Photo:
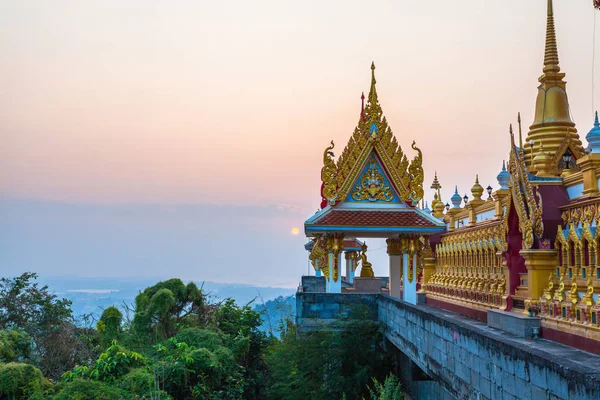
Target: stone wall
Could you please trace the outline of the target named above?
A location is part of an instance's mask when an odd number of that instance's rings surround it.
[[[320,329],[331,328],[335,329],[340,328],[346,320],[353,319],[369,320],[376,321],[378,314],[377,310],[378,306],[376,294],[367,294],[345,293],[341,294],[325,293],[312,293],[298,292],[296,295],[296,320],[298,333],[301,334]]]
[[[401,378],[406,389],[414,398],[439,399],[544,399],[571,399],[575,400],[600,399],[600,356],[585,352],[543,339],[520,338],[489,327],[485,323],[427,305],[412,305],[389,296],[372,294],[349,294],[306,293],[298,292],[297,297],[297,325],[299,334],[317,330],[342,328],[348,319],[378,320],[382,325],[391,353],[396,352],[397,373]]]
[[[527,339],[514,337],[487,326],[483,323],[427,306],[415,306],[387,296],[378,296],[378,320],[383,323],[387,339],[443,388],[444,398],[452,397],[464,399],[600,399],[600,357],[542,339]]]
[[[320,293],[324,293],[326,288],[326,283],[324,277],[309,276],[302,276],[301,285],[304,292]]]

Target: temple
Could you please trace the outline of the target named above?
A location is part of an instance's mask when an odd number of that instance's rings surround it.
[[[600,354],[599,298],[600,270],[598,259],[600,208],[600,124],[597,113],[584,145],[571,117],[564,72],[560,69],[552,0],[548,0],[545,51],[532,123],[524,139],[520,113],[507,135],[506,159],[497,177],[499,186],[483,188],[477,176],[468,196],[461,197],[456,186],[454,195],[446,202],[442,197],[437,173],[432,184],[431,211],[424,203],[422,154],[414,141],[407,154],[400,146],[385,118],[377,95],[374,63],[371,67],[371,84],[366,103],[364,95],[357,126],[336,160],[333,141],[324,151],[321,175],[321,209],[306,221],[304,225],[310,261],[326,293],[382,293],[413,304],[423,303],[486,322],[492,310],[539,319],[542,337]],[[389,277],[375,278],[368,256],[367,244],[357,239],[386,238],[389,258]],[[347,261],[344,272],[342,258]]]

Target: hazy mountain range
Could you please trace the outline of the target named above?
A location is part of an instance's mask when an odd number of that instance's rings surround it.
[[[140,277],[122,278],[106,278],[56,277],[48,277],[40,276],[39,283],[48,285],[50,290],[61,298],[67,298],[73,302],[72,306],[73,312],[76,317],[86,314],[93,314],[97,319],[106,307],[113,305],[121,306],[125,303],[132,305],[137,294],[145,288],[165,279]],[[212,301],[218,301],[230,297],[234,299],[240,305],[245,305],[251,301],[256,307],[279,297],[285,298],[294,294],[296,290],[291,288],[267,287],[258,287],[253,285],[209,282],[196,282],[197,286],[202,287]]]

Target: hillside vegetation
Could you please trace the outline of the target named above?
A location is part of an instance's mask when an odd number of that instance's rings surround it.
[[[208,301],[206,295],[192,282],[186,284],[177,278],[159,282],[140,291],[131,306],[105,308],[98,321],[87,320],[82,324],[74,320],[70,301],[57,298],[48,287],[37,285],[35,273],[25,273],[17,278],[0,278],[0,399],[112,399],[287,399],[397,399],[402,397],[397,380],[392,376],[385,379],[391,365],[379,347],[381,337],[377,326],[369,323],[351,324],[340,332],[326,332],[298,339],[294,325],[282,305],[291,300],[268,303],[261,308],[263,315],[249,304],[239,306],[231,298],[217,303]],[[271,307],[279,312],[270,318],[264,315]],[[269,321],[270,329],[259,329],[265,317]]]

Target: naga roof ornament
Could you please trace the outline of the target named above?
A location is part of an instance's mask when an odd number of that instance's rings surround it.
[[[529,179],[527,169],[521,152],[516,150],[513,131],[511,123],[510,129],[511,143],[511,149],[508,167],[508,171],[510,175],[508,186],[510,192],[509,207],[514,207],[519,220],[519,226],[522,236],[523,248],[527,249],[531,249],[534,242],[534,238],[541,238],[543,234],[544,229],[542,217],[542,198],[536,190],[537,198],[537,202],[533,187]]]
[[[417,153],[411,162],[399,145],[383,113],[376,90],[375,67],[373,62],[371,68],[372,72],[371,83],[366,105],[362,96],[361,114],[357,125],[346,146],[336,162],[331,151],[334,145],[332,141],[330,146],[325,149],[321,174],[323,184],[322,189],[323,202],[333,206],[338,202],[347,198],[355,189],[357,180],[372,153],[376,153],[386,174],[389,176],[391,185],[402,201],[411,206],[416,206],[423,196],[423,185],[424,173],[422,165],[422,153],[413,140],[412,147]]]

